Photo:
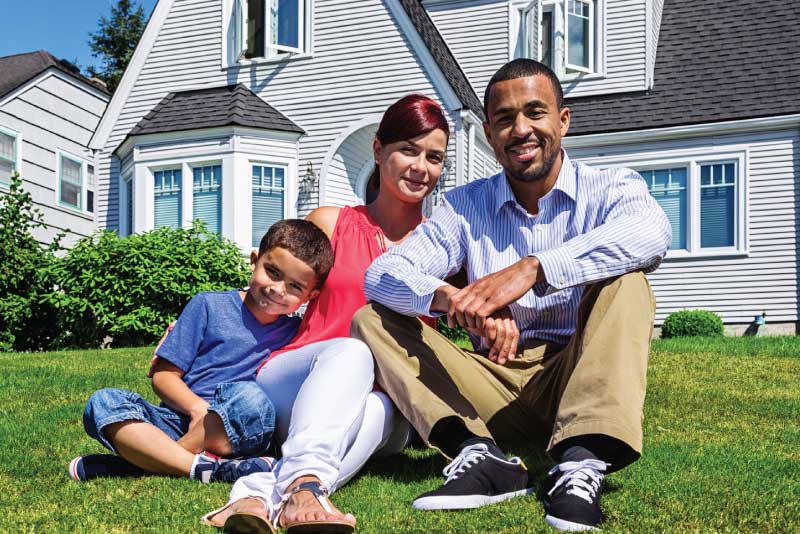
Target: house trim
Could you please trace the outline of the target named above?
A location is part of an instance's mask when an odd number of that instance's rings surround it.
[[[383,113],[375,113],[364,116],[357,122],[349,124],[335,139],[331,144],[322,161],[323,161],[320,173],[318,202],[319,206],[327,206],[327,201],[326,195],[328,171],[331,163],[341,145],[355,132],[367,126],[379,124],[383,116]]]
[[[0,100],[0,106],[4,105],[27,91],[32,87],[51,77],[56,77],[101,100],[107,104],[109,100],[109,96],[95,87],[65,73],[55,67],[51,67],[32,78],[4,96]]]
[[[397,2],[385,2],[386,7],[397,22],[400,29],[407,38],[411,47],[419,59],[422,67],[430,76],[434,87],[441,96],[445,106],[449,111],[459,110],[463,107],[460,100],[436,62],[433,56],[416,29],[405,9]]]
[[[124,73],[119,85],[105,111],[89,143],[89,148],[98,150],[102,150],[106,144],[118,117],[126,103],[151,50],[172,7],[174,0],[158,0],[157,4],[137,45],[129,64]]]
[[[611,145],[693,137],[709,136],[740,132],[744,130],[749,132],[767,130],[775,130],[800,125],[800,113],[791,115],[773,116],[740,120],[669,127],[606,133],[578,135],[565,137],[563,141],[564,147],[568,149],[587,148],[606,145]]]

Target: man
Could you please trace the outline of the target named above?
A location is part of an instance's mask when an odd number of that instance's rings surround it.
[[[403,243],[378,258],[367,271],[365,293],[374,303],[356,313],[352,334],[369,344],[375,356],[377,380],[422,437],[452,459],[444,486],[414,500],[415,509],[455,509],[477,507],[531,492],[526,468],[518,458],[507,459],[494,440],[549,439],[547,450],[558,463],[550,472],[552,486],[546,498],[547,522],[560,530],[589,530],[601,522],[599,499],[604,474],[621,469],[639,457],[642,449],[642,419],[647,363],[655,303],[644,273],[657,268],[672,237],[669,222],[638,174],[626,169],[599,170],[571,161],[560,144],[571,123],[558,79],[550,69],[535,61],[520,58],[501,67],[485,90],[485,134],[505,172],[449,191],[442,206]],[[443,315],[470,332],[476,352],[462,350],[412,316]],[[442,280],[464,268],[470,284],[460,290]]]

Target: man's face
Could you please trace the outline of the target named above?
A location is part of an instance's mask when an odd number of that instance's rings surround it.
[[[560,153],[561,138],[568,132],[570,113],[568,108],[558,109],[556,96],[550,81],[546,76],[537,75],[499,82],[492,86],[488,106],[488,122],[484,124],[484,130],[498,161],[505,170],[508,177],[523,182],[534,182],[547,177]]]

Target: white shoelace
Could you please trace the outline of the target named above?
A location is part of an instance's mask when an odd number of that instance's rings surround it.
[[[566,493],[580,498],[590,503],[594,500],[598,491],[605,472],[610,465],[600,460],[587,459],[577,462],[562,462],[551,469],[548,474],[552,475],[560,471],[562,475],[548,493],[548,495],[552,495],[555,490],[564,484],[568,488]]]
[[[455,480],[458,476],[471,466],[475,465],[489,455],[488,448],[485,444],[475,444],[464,448],[455,459],[444,468],[443,474],[446,478],[445,484],[449,483],[451,480]]]

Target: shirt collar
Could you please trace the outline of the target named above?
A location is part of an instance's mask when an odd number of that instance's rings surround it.
[[[563,158],[561,168],[555,184],[552,190],[558,190],[562,192],[574,201],[576,199],[577,183],[577,172],[570,159],[566,151],[562,149]],[[495,185],[495,213],[498,213],[503,206],[509,202],[519,204],[516,199],[508,181],[505,171],[504,171],[494,177]]]

